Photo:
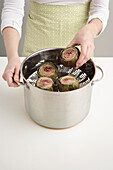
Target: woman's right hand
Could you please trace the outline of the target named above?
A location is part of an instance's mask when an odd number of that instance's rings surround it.
[[[17,87],[20,85],[18,85],[14,82],[19,82],[20,76],[19,77],[20,73],[20,68],[21,62],[19,56],[16,57],[15,55],[13,58],[12,56],[9,60],[8,58],[8,63],[2,76],[5,81],[7,81],[9,87]]]

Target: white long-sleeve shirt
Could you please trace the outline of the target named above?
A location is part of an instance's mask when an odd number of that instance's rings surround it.
[[[103,25],[102,31],[101,31],[102,33],[105,28],[106,27],[109,15],[109,0],[31,0],[40,3],[55,5],[69,5],[84,4],[90,2],[91,2],[90,7],[89,17],[88,22],[92,20],[94,18],[98,18],[102,21]],[[24,14],[24,8],[25,0],[4,0],[4,6],[2,11],[1,20],[1,33],[4,28],[9,26],[15,28],[19,33],[21,38],[21,35],[22,25]]]

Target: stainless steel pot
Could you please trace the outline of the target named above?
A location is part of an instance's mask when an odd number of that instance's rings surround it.
[[[65,92],[54,92],[42,90],[34,86],[33,85],[32,83],[28,81],[29,77],[37,70],[37,68],[41,62],[48,61],[52,61],[59,65],[60,63],[59,59],[61,48],[56,48],[58,49],[49,49],[41,50],[39,51],[34,53],[25,59],[21,65],[21,73],[23,81],[18,84],[20,85],[24,85],[25,99],[25,103],[26,111],[33,120],[39,124],[46,127],[51,128],[59,129],[63,128],[67,128],[75,125],[82,121],[87,115],[89,111],[90,107],[92,90],[92,85],[96,82],[102,79],[103,75],[103,71],[102,70],[99,66],[95,66],[94,61],[90,60],[80,68],[80,71],[84,72],[88,77],[91,80],[85,84],[83,81],[83,86],[80,88],[76,90]],[[98,68],[101,72],[101,77],[95,81],[94,78],[96,72],[96,68]]]

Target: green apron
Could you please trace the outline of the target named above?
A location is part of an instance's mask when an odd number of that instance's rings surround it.
[[[90,3],[78,5],[54,5],[40,4],[36,2],[31,1],[30,4],[30,8],[28,16],[26,28],[26,32],[23,50],[23,55],[21,56],[28,56],[34,52],[35,52],[42,49],[49,48],[58,48],[56,47],[64,48],[70,43],[76,34],[87,22],[89,15],[89,13]]]

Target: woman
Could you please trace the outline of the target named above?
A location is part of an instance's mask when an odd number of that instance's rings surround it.
[[[63,47],[69,47],[77,45],[81,45],[81,53],[76,65],[77,68],[81,66],[89,60],[94,49],[94,38],[102,33],[106,26],[108,18],[109,12],[108,5],[109,7],[109,0],[60,0],[54,1],[56,0],[31,0],[30,4],[30,8],[28,16],[24,46],[23,51],[23,56],[27,56],[32,53],[36,51],[44,48]],[[19,75],[20,67],[21,63],[18,54],[18,49],[19,41],[21,36],[21,32],[22,22],[24,14],[24,0],[4,0],[4,7],[2,13],[2,20],[1,29],[8,58],[8,63],[4,72],[3,75],[4,80],[6,80],[9,86],[15,87],[19,86],[13,82],[13,77],[16,82],[20,81],[19,80]]]

